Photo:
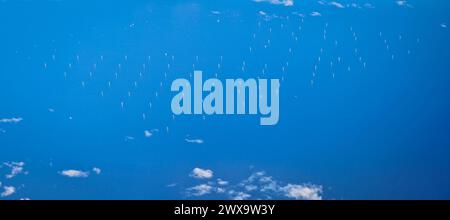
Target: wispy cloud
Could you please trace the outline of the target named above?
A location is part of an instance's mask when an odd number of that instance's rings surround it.
[[[15,118],[17,117],[13,118],[6,118],[0,119],[0,123],[18,123],[24,120],[22,119],[24,118],[19,117]]]
[[[269,3],[275,5],[276,5],[293,6],[294,4],[294,0],[252,0],[255,2],[259,2],[257,3],[264,2]]]
[[[320,0],[320,1],[317,2],[321,5],[329,6],[333,6],[337,8],[344,8],[346,7],[342,4],[336,1],[332,1],[330,2]]]
[[[217,179],[217,183],[222,186],[230,184],[228,183],[230,182],[220,179],[221,178]]]
[[[328,3],[330,4],[328,5],[334,6],[338,8],[344,8],[346,7],[342,4],[338,2],[333,1]]]
[[[231,197],[232,200],[246,200],[252,197],[251,196],[251,195],[245,192],[239,191],[230,190],[228,193]]]
[[[410,8],[414,7],[405,0],[397,0],[396,3],[397,5],[401,7],[406,7]]]
[[[310,12],[310,16],[315,17],[317,17],[321,16],[321,13],[320,13],[316,11],[315,11],[311,13]]]
[[[89,172],[82,171],[78,170],[68,169],[70,170],[64,170],[60,172],[60,175],[72,178],[85,178],[89,176]]]
[[[198,196],[202,196],[211,193],[211,192],[213,189],[213,187],[207,184],[202,184],[198,185],[191,187],[187,189],[188,195]]]
[[[219,11],[214,10],[210,12],[212,13],[211,14],[215,15],[219,15],[222,13]]]
[[[166,186],[167,187],[173,187],[177,186],[177,183],[171,183]]]
[[[8,179],[14,178],[16,176],[22,173],[27,174],[27,173],[24,169],[25,163],[23,162],[6,162],[2,164],[11,169],[10,173],[5,176]]]
[[[269,21],[273,19],[279,18],[280,17],[274,14],[269,15],[267,12],[263,11],[259,11],[258,14],[260,16],[264,19],[262,20]]]
[[[135,137],[131,136],[125,136],[125,141],[134,141],[135,139]]]
[[[201,139],[193,139],[185,138],[185,140],[187,143],[202,144],[205,142]]]

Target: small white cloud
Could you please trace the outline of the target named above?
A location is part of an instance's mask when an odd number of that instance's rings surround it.
[[[311,185],[305,185],[289,184],[281,188],[281,189],[285,194],[286,197],[297,199],[310,200],[321,200],[322,198],[321,194],[322,192],[322,188],[321,186]]]
[[[405,7],[412,8],[412,5],[410,4],[405,0],[397,0],[396,3],[397,5],[401,7]]]
[[[302,13],[296,12],[292,12],[292,14],[298,16],[302,18],[306,16]]]
[[[159,132],[159,129],[153,129],[149,130],[144,130],[144,136],[148,138],[152,137],[155,133]]]
[[[0,119],[0,123],[18,123],[24,120],[22,119],[24,118],[19,117],[17,118],[6,118]]]
[[[398,0],[400,1],[396,1],[396,4],[400,6],[403,6],[407,4],[408,3],[404,0]]]
[[[147,138],[152,136],[153,134],[151,131],[147,130],[145,130],[144,133],[145,137],[147,137]]]
[[[338,2],[333,1],[329,3],[329,5],[334,6],[338,8],[344,8],[346,7],[342,4]]]
[[[222,13],[220,11],[216,11],[214,10],[210,12],[215,15],[219,15]]]
[[[11,169],[10,173],[5,176],[8,180],[9,179],[13,178],[19,174],[23,173],[27,174],[28,173],[24,171],[24,167],[25,163],[23,162],[6,162],[2,164]]]
[[[259,196],[261,196],[264,198],[271,198],[274,196],[279,196],[280,194],[286,197],[296,199],[314,200],[318,200],[322,199],[322,187],[317,185],[307,184],[293,184],[289,183],[283,186],[276,180],[271,176],[266,175],[265,171],[260,171],[252,174],[246,179],[239,184],[239,186],[244,188],[248,192],[257,192]]]
[[[447,24],[446,23],[442,23],[440,26],[443,28],[447,28]]]
[[[3,187],[4,191],[0,194],[0,197],[6,197],[11,195],[15,193],[16,192],[16,188],[12,186],[5,186]]]
[[[135,137],[131,136],[126,136],[125,139],[125,141],[131,141],[135,140]]]
[[[253,1],[258,3],[265,2],[275,5],[294,6],[292,5],[294,5],[294,1],[292,0],[253,0]]]
[[[241,192],[236,192],[235,195],[233,195],[232,199],[235,200],[245,200],[251,197],[251,195],[247,193]]]
[[[64,170],[59,173],[63,176],[66,176],[72,178],[85,178],[89,176],[89,172],[86,172],[78,170],[74,170],[70,169],[71,170]]]
[[[172,184],[168,184],[167,187],[173,187],[177,186],[177,183],[170,183]]]
[[[259,188],[255,185],[244,185],[244,188],[248,191],[254,191],[258,189]]]
[[[213,171],[208,169],[194,168],[191,173],[190,176],[194,178],[201,179],[208,179],[213,177]]]
[[[200,196],[211,193],[213,187],[207,184],[199,184],[201,185],[194,186],[187,189],[189,195],[198,196]]]
[[[342,4],[338,2],[334,1],[329,2],[323,1],[319,1],[317,2],[321,5],[328,6],[326,5],[331,6],[333,6],[339,8],[344,8],[346,7]]]
[[[221,179],[219,178],[218,177],[217,182],[218,184],[222,186],[230,184],[228,183],[230,182]]]
[[[316,17],[322,16],[321,13],[320,13],[316,11],[309,14],[311,15],[309,16]]]
[[[184,140],[188,143],[201,144],[202,144],[205,142],[201,139],[191,139],[187,138]]]
[[[373,5],[369,3],[366,3],[362,6],[365,6],[363,7],[369,9],[373,9],[376,7],[374,6]]]
[[[95,167],[91,170],[98,175],[101,174],[102,170],[99,168]]]
[[[221,187],[217,187],[216,190],[217,193],[225,193],[226,191],[226,189]]]

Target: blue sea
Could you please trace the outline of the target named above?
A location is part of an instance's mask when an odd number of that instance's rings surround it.
[[[345,0],[327,1],[274,0],[180,1],[85,1],[51,0],[44,1],[0,0],[0,199],[226,199],[310,199],[314,200],[381,199],[450,199],[450,29],[450,2],[443,0],[428,1],[412,0]],[[172,81],[186,78],[194,87],[194,71],[202,71],[205,79],[279,79],[279,123],[266,126],[260,124],[261,114],[173,114],[171,100],[177,93],[171,90]]]

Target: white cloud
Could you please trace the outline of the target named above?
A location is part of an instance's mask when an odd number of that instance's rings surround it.
[[[346,7],[342,4],[338,2],[333,1],[329,3],[329,5],[334,6],[338,8],[344,8]]]
[[[231,193],[234,194],[232,198],[234,200],[245,200],[251,197],[251,195],[247,193],[241,192],[237,192],[235,193]]]
[[[167,187],[173,187],[177,186],[177,183],[170,183],[172,184],[168,184]]]
[[[0,123],[18,123],[24,120],[22,119],[24,118],[19,117],[17,118],[6,118],[0,119]]]
[[[89,176],[89,172],[86,172],[78,170],[74,170],[70,169],[71,170],[64,170],[59,173],[63,176],[65,176],[73,178],[85,178]]]
[[[0,194],[0,197],[6,197],[11,195],[15,193],[16,192],[16,188],[12,186],[5,186],[3,187],[4,191]]]
[[[329,2],[323,1],[318,1],[319,4],[327,6],[327,5],[332,6],[339,8],[344,8],[346,7],[342,4],[338,2],[334,1]]]
[[[243,186],[249,191],[255,190],[259,187],[259,192],[263,192],[263,196],[270,197],[279,193],[281,193],[285,196],[289,198],[297,199],[314,200],[318,200],[322,199],[322,187],[317,185],[307,184],[301,184],[303,185],[289,183],[284,186],[282,185],[271,176],[266,175],[266,173],[262,171],[251,174],[252,175],[240,184]]]
[[[254,2],[258,2],[258,3],[262,2],[266,2],[274,5],[281,5],[288,6],[292,6],[294,5],[294,1],[292,0],[253,0]]]
[[[126,136],[125,139],[125,141],[132,141],[136,139],[132,136]]]
[[[211,193],[213,187],[207,184],[199,184],[201,185],[194,186],[190,188],[187,189],[188,193],[191,195],[196,196],[200,196]]]
[[[296,12],[292,12],[292,14],[298,16],[302,18],[306,16],[302,13]]]
[[[258,189],[259,188],[255,185],[244,185],[244,188],[248,191],[254,191]]]
[[[152,136],[153,134],[151,131],[147,130],[145,130],[144,133],[145,137],[147,137],[147,138]]]
[[[222,13],[220,11],[216,11],[214,10],[210,12],[215,15],[219,15]]]
[[[187,138],[184,140],[188,143],[201,144],[202,144],[205,142],[201,139],[191,139]]]
[[[144,136],[148,138],[152,137],[155,133],[159,132],[159,129],[154,129],[150,130],[144,130]]]
[[[321,16],[321,13],[315,11],[315,12],[310,13],[310,16],[317,17]]]
[[[405,0],[397,0],[396,3],[397,5],[401,7],[405,7],[412,8],[412,5],[410,4]]]
[[[227,185],[230,183],[227,181],[223,180],[219,178],[218,180],[217,178],[217,183],[220,185],[225,186],[223,185]]]
[[[280,18],[279,16],[275,14],[269,15],[267,12],[263,11],[259,11],[258,13],[265,21],[269,21],[273,19]]]
[[[352,8],[361,9],[365,8],[366,9],[374,9],[375,7],[370,3],[365,3],[361,5],[356,3],[352,3],[345,5],[341,4],[341,5],[338,4],[340,3],[336,4],[335,4],[332,2],[331,1],[329,5],[332,5],[339,8],[343,8],[341,7],[339,6],[344,6],[342,7],[345,8]],[[336,1],[335,3],[337,3]]]
[[[8,180],[9,179],[13,178],[19,174],[24,173],[26,174],[25,170],[24,172],[24,167],[25,163],[23,162],[6,162],[2,164],[11,169],[11,172],[5,176]]]
[[[211,170],[198,168],[194,168],[191,173],[190,176],[194,178],[201,179],[208,179],[213,177],[213,171]]]
[[[403,6],[407,4],[406,0],[398,0],[400,1],[396,1],[396,4],[400,6]]]
[[[99,168],[95,167],[91,170],[98,175],[101,174],[102,170]]]
[[[225,188],[217,187],[216,190],[217,193],[225,193],[226,191],[226,189]]]
[[[219,198],[225,196],[229,199],[239,200],[250,199],[262,199],[285,198],[292,199],[315,200],[322,200],[322,186],[310,184],[282,183],[271,176],[267,175],[263,170],[258,172],[255,172],[237,184],[232,184],[219,178],[215,181],[208,181],[205,183],[188,188],[186,190],[189,196],[199,196],[216,193]],[[207,170],[196,168],[191,172],[190,176],[200,179],[207,179],[213,177],[213,173],[211,170]]]
[[[322,188],[321,186],[311,185],[303,185],[291,184],[287,184],[287,185],[281,188],[281,190],[286,194],[284,195],[290,198],[308,200],[321,200],[322,198],[321,194],[322,192]]]

